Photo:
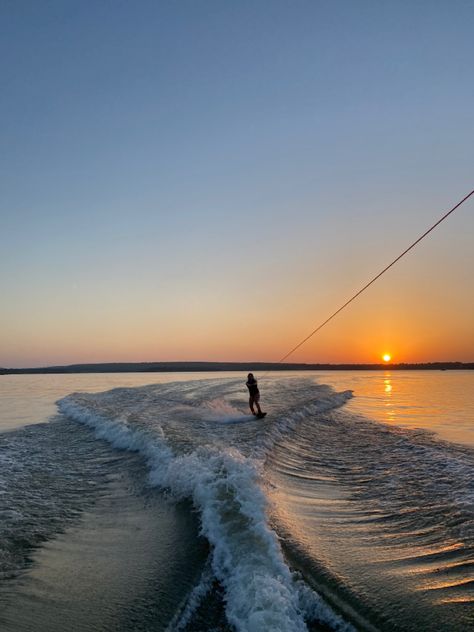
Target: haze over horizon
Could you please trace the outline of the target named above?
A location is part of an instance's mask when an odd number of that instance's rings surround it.
[[[425,363],[395,363],[382,361],[371,363],[302,363],[286,362],[282,364],[249,360],[237,362],[226,360],[218,362],[204,361],[184,361],[176,362],[172,361],[160,362],[121,362],[75,363],[64,365],[55,365],[28,367],[0,367],[0,374],[7,375],[18,372],[28,372],[33,371],[41,373],[110,373],[171,372],[225,372],[255,370],[267,372],[280,371],[303,371],[299,368],[303,364],[307,367],[324,367],[320,370],[327,370],[331,367],[345,371],[349,368],[372,367],[378,371],[382,371],[386,374],[401,368],[414,368],[440,370],[450,369],[455,370],[469,370],[473,369],[474,362],[440,361]],[[99,367],[106,367],[111,369],[111,365],[122,368],[103,372]],[[78,370],[59,371],[59,369],[71,369],[71,367]],[[279,364],[280,369],[273,368],[273,364]],[[84,370],[84,367],[93,367],[93,370]],[[146,369],[137,368],[147,365]],[[207,368],[202,365],[212,365]],[[154,368],[147,368],[150,364]],[[154,365],[159,365],[156,369]]]
[[[101,362],[278,360],[473,188],[474,87],[472,77],[474,5],[422,2],[406,5],[368,2],[266,3],[185,2],[87,3],[55,0],[47,3],[11,3],[0,8],[3,98],[0,103],[3,147],[1,162],[0,366],[14,368]],[[287,360],[296,363],[379,363],[383,353],[391,353],[393,362],[474,361],[474,295],[472,291],[474,208],[472,198],[338,317]]]

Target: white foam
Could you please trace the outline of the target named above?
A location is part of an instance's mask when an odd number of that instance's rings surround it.
[[[155,425],[153,436],[137,426],[130,426],[125,419],[111,419],[92,411],[73,395],[58,401],[59,409],[72,418],[93,428],[97,437],[105,439],[117,448],[140,452],[149,460],[151,484],[170,491],[176,499],[190,498],[200,512],[202,533],[212,545],[212,571],[224,588],[226,595],[226,615],[229,621],[238,631],[259,632],[266,630],[296,632],[307,630],[305,619],[314,617],[331,625],[334,629],[347,630],[353,629],[339,617],[289,569],[284,560],[276,533],[267,525],[267,500],[261,485],[263,460],[246,458],[236,449],[205,446],[185,454],[175,455]],[[215,404],[210,410],[221,416],[223,406]],[[290,423],[288,419],[276,432],[284,432]]]
[[[252,420],[252,421],[256,418],[250,414],[244,415],[242,411],[233,406],[228,402],[222,399],[214,399],[202,406],[203,418],[211,421],[225,424],[229,424]]]

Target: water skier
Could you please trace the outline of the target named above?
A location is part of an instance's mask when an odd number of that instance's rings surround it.
[[[249,391],[249,404],[252,414],[258,417],[263,417],[267,413],[262,413],[259,403],[260,397],[260,393],[258,387],[257,381],[252,373],[249,373],[246,385]],[[254,407],[255,403],[258,412],[255,412]]]

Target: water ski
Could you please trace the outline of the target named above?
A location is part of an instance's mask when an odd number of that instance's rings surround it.
[[[266,412],[260,412],[262,413],[258,413],[254,416],[259,419],[263,419],[267,414]]]

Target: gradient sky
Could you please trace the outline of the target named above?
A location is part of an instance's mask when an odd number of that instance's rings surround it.
[[[176,360],[277,360],[474,187],[473,2],[460,0],[404,2],[370,1],[101,1],[2,1],[0,11],[1,100],[0,229],[0,366],[18,367],[81,362]],[[447,360],[474,361],[473,247],[474,201],[469,201],[387,274],[290,359],[311,362],[378,362],[385,351],[401,362]]]

